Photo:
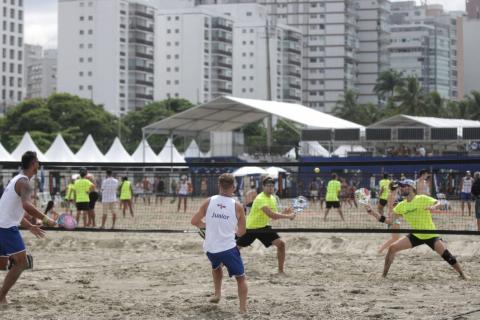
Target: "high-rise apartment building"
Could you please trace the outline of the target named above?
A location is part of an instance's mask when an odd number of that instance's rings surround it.
[[[297,29],[270,21],[265,7],[254,3],[204,5],[199,7],[227,16],[233,20],[233,96],[260,99],[266,99],[297,103],[301,103],[302,94],[301,89],[302,38],[301,34]]]
[[[423,88],[427,92],[437,91],[444,98],[458,99],[458,72],[456,15],[445,13],[440,5],[426,6],[417,6],[414,1],[404,1],[402,2],[392,2],[392,14],[390,18],[391,28],[391,43],[389,47],[391,68],[401,72],[405,75],[411,75],[417,77]]]
[[[470,19],[480,19],[480,0],[466,0],[466,9],[467,17]]]
[[[231,95],[233,91],[232,79],[233,59],[233,21],[223,16],[210,11],[197,8],[162,10],[158,12],[157,19],[156,35],[157,47],[155,59],[155,75],[156,79],[155,100],[182,97],[194,103],[205,102],[222,95]]]
[[[22,100],[24,95],[24,60],[23,53],[24,49],[23,38],[24,33],[23,10],[23,0],[5,0],[0,3],[0,53],[1,74],[0,89],[0,112],[4,112],[9,107],[16,104]]]
[[[71,93],[86,98],[92,99],[95,103],[103,104],[106,110],[117,115],[141,108],[153,100],[154,90],[154,53],[155,47],[154,38],[155,16],[156,8],[147,1],[137,0],[59,0],[58,45],[58,91]]]
[[[25,72],[24,76],[26,88],[25,98],[46,98],[56,92],[57,80],[57,50],[53,49],[43,50],[41,46],[25,44],[25,61],[24,68]]]

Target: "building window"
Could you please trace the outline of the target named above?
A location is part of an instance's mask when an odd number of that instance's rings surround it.
[[[84,16],[80,16],[79,19],[80,21],[84,21]]]

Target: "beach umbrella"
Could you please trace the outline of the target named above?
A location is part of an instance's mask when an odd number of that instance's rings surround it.
[[[267,175],[268,173],[266,170],[260,167],[252,166],[245,166],[238,169],[233,172],[233,175],[237,177],[241,176],[256,175]]]
[[[278,167],[273,166],[266,169],[267,174],[277,180],[279,173],[287,173],[287,171],[285,169]]]

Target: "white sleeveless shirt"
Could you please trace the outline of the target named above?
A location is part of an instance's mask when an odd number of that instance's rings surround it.
[[[461,192],[470,194],[471,192],[473,181],[474,179],[470,177],[470,178],[463,177],[463,183]]]
[[[216,253],[232,249],[236,246],[235,235],[237,220],[235,206],[235,200],[232,198],[219,195],[216,195],[211,197],[207,208],[205,221],[206,225],[205,239],[203,245],[204,252]]]
[[[15,226],[19,226],[23,218],[24,214],[24,210],[22,204],[21,198],[15,190],[15,185],[18,180],[23,178],[29,180],[27,176],[23,174],[19,174],[12,178],[7,185],[3,194],[0,200],[0,228],[9,228]]]

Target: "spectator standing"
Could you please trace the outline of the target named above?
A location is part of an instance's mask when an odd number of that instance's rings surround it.
[[[109,211],[112,215],[112,225],[111,229],[115,229],[116,216],[115,207],[117,203],[117,198],[118,180],[112,177],[112,170],[106,170],[106,179],[102,183],[101,187],[102,197],[102,203],[103,211],[101,229],[104,229],[107,218]]]
[[[470,171],[466,171],[466,174],[462,179],[460,183],[460,196],[461,204],[462,216],[464,215],[464,211],[465,203],[467,203],[468,210],[468,214],[470,217],[471,213],[471,203],[472,197],[471,192],[473,183],[473,179],[471,175]]]

